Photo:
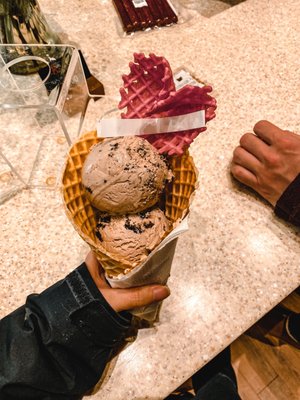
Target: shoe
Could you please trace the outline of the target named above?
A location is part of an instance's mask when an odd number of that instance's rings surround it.
[[[199,370],[192,376],[192,380],[193,386],[195,393],[196,393],[219,373],[226,375],[237,387],[237,382],[235,373],[231,364],[231,357],[230,348],[229,346],[226,348],[207,364]]]
[[[288,333],[288,322],[291,315],[295,315],[295,313],[281,305],[278,305],[267,314],[252,327],[248,332],[250,336],[260,340],[257,336],[257,332],[263,335],[266,340],[270,343],[275,346],[280,346],[286,344],[290,345],[299,350],[300,350],[300,343],[295,339]]]

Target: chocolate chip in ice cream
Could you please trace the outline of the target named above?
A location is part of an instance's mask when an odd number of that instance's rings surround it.
[[[137,234],[139,234],[143,232],[143,231],[140,224],[133,223],[130,219],[131,218],[127,218],[124,225],[126,229],[130,230]]]
[[[139,213],[139,215],[142,219],[149,218],[149,211],[143,211]]]
[[[114,144],[110,144],[110,146],[112,150],[116,150],[118,148],[119,144],[120,143],[112,143]]]
[[[138,153],[142,158],[146,156],[147,152],[147,150],[143,147],[142,146],[138,148],[137,151]]]
[[[100,232],[96,230],[96,234],[95,232],[96,236],[100,242],[103,242],[103,239]]]
[[[144,227],[147,229],[151,228],[152,226],[153,228],[154,223],[151,221],[144,223]]]

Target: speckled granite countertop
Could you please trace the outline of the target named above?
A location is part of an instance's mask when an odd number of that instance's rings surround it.
[[[258,119],[268,119],[282,127],[299,132],[300,98],[300,51],[300,4],[298,0],[248,0],[232,8],[217,2],[221,12],[209,8],[209,1],[202,1],[206,11],[184,24],[127,38],[119,37],[115,14],[110,0],[69,1],[39,0],[51,26],[58,31],[65,42],[80,44],[92,72],[103,81],[108,93],[114,94],[121,83],[121,74],[127,72],[133,51],[154,52],[167,58],[174,69],[184,65],[197,77],[213,85],[218,104],[217,118],[209,124],[208,131],[198,137],[191,150],[199,170],[200,186],[193,203],[190,218],[190,230],[179,239],[169,284],[172,294],[163,304],[160,323],[154,328],[140,331],[137,340],[120,355],[109,379],[92,399],[162,399],[238,336],[300,284],[299,254],[300,250],[300,231],[275,218],[271,208],[252,192],[234,182],[230,177],[229,168],[232,152],[244,132],[251,129]],[[58,192],[36,189],[23,191],[4,203],[0,208],[1,228],[0,309],[2,317],[23,303],[27,294],[40,291],[64,276],[84,258],[87,248],[68,222],[63,210]]]

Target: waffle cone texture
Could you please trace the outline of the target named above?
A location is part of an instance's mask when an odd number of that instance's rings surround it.
[[[73,144],[69,152],[64,169],[62,177],[62,191],[63,201],[66,213],[74,228],[95,253],[98,260],[109,276],[116,276],[132,269],[132,265],[125,261],[114,256],[107,252],[105,248],[96,238],[95,231],[97,223],[93,208],[85,193],[84,187],[81,182],[81,174],[83,165],[91,146],[102,140],[97,135],[96,130],[86,134]],[[165,190],[165,213],[167,217],[172,223],[173,228],[181,221],[188,212],[190,203],[197,184],[197,171],[192,158],[187,151],[181,156],[173,156],[169,158],[170,165],[174,175],[172,182],[168,184]]]

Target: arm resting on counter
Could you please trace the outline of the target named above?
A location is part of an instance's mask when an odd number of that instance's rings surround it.
[[[115,312],[104,298],[91,277],[84,263],[62,280],[38,295],[29,295],[26,304],[4,318],[0,322],[0,398],[8,400],[13,399],[79,399],[97,383],[113,350],[122,340],[130,324],[130,320]]]
[[[300,135],[280,128],[268,121],[263,120],[256,123],[253,129],[253,133],[247,133],[242,136],[240,140],[240,146],[235,148],[231,165],[231,173],[237,180],[252,188],[271,204],[275,208],[275,212],[278,217],[282,218],[300,227]]]
[[[277,202],[275,208],[275,213],[278,217],[282,218],[291,223],[297,226],[300,226],[300,173],[296,178],[288,187],[281,196]]]

